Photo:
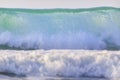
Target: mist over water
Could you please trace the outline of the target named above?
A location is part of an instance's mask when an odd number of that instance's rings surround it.
[[[99,50],[103,49],[116,50],[120,49],[120,9],[116,8],[95,8],[91,9],[65,9],[61,9],[41,10],[35,10],[19,9],[21,10],[15,9],[1,9],[0,12],[0,48],[3,49],[7,49],[5,48],[12,49],[80,49]]]

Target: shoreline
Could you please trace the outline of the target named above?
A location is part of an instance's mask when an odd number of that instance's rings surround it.
[[[89,77],[80,77],[80,78],[65,78],[65,77],[9,77],[10,76],[0,75],[0,80],[115,80],[116,78],[115,79],[113,78],[113,79],[108,79],[106,78],[106,79],[105,78],[94,78],[94,77],[93,78],[91,77],[90,79]],[[118,79],[118,78],[117,78]]]

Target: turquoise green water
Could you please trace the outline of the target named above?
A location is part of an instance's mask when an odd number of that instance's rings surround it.
[[[97,7],[95,8],[87,8],[73,9],[65,9],[61,8],[63,9],[58,8],[54,9],[23,9],[9,8],[0,8],[1,13],[2,12],[6,12],[11,13],[11,14],[15,12],[19,12],[32,13],[36,13],[40,14],[45,13],[60,13],[58,12],[65,13],[78,13],[83,12],[90,11],[94,12],[92,11],[100,11],[113,10],[120,11],[120,8],[108,7]]]

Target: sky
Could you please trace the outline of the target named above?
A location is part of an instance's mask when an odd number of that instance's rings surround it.
[[[35,8],[39,9],[43,8],[41,9],[46,8],[84,8],[95,7],[104,6],[108,6],[119,7],[120,9],[120,0],[0,0],[0,7],[5,8]]]

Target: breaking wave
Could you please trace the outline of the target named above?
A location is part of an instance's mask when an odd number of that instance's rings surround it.
[[[109,49],[111,50],[116,49],[120,49],[120,9],[118,8],[103,7],[99,8],[81,9],[56,9],[40,10],[20,9],[0,9],[0,48],[3,49],[7,49],[5,48],[12,49],[91,49],[89,50],[96,49]]]

